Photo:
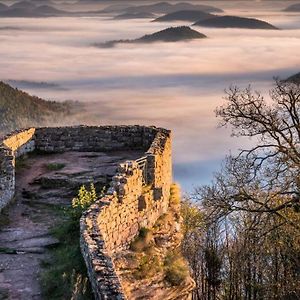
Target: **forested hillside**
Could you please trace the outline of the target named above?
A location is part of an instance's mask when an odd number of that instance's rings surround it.
[[[286,81],[296,83],[296,84],[298,83],[299,85],[300,81],[300,72],[298,73],[293,75],[287,78]]]
[[[28,94],[15,88],[13,88],[9,85],[0,81],[0,134],[19,128],[41,125],[49,125],[49,124],[61,121],[64,117],[71,114],[71,105],[68,103],[60,103],[52,101],[46,101],[40,98]]]

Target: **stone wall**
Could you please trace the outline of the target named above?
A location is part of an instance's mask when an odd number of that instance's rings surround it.
[[[133,238],[137,235],[141,227],[152,227],[158,218],[167,211],[172,180],[171,141],[169,130],[152,127],[138,126],[75,126],[77,127],[39,128],[33,128],[13,133],[2,140],[0,147],[0,209],[4,207],[13,197],[15,189],[15,158],[34,150],[47,153],[55,152],[80,151],[144,150],[144,155],[136,161],[128,161],[119,165],[117,173],[113,179],[106,195],[94,203],[82,217],[80,223],[81,237],[81,248],[87,267],[90,280],[96,299],[125,299],[119,279],[115,272],[111,254],[128,247]]]
[[[11,150],[13,154],[16,158],[27,153],[32,152],[35,148],[35,144],[34,137],[36,128],[30,128],[28,129],[14,132],[11,134],[4,137],[3,142],[4,146],[5,146]]]
[[[1,142],[0,147],[0,211],[13,199],[15,191],[15,159],[20,156],[26,153],[33,151],[35,148],[33,136],[34,136],[35,131],[34,127],[26,130],[17,131],[9,135],[5,136]]]
[[[157,130],[153,127],[136,126],[77,126],[73,127],[47,128],[37,128],[35,134],[35,143],[36,149],[46,152],[86,151],[102,151],[121,150],[148,149],[153,140]]]
[[[121,284],[114,270],[113,262],[110,256],[116,252],[128,248],[131,241],[138,235],[140,228],[145,227],[153,227],[158,218],[167,211],[169,203],[170,191],[170,187],[172,182],[171,141],[169,131],[158,129],[150,147],[146,153],[142,160],[146,161],[146,174],[140,167],[139,161],[129,161],[119,166],[118,172],[113,178],[110,188],[105,196],[97,201],[86,212],[81,219],[81,247],[88,269],[90,280],[97,299],[126,299],[122,289]]]
[[[6,147],[2,145],[0,148],[0,211],[12,200],[14,196],[15,186],[15,182],[14,161],[14,156],[12,155],[12,151]]]
[[[85,126],[63,127],[54,127],[32,128],[16,131],[4,137],[0,142],[0,210],[8,204],[13,198],[15,186],[15,171],[14,167],[16,158],[30,152],[35,150],[48,153],[53,152],[80,151],[101,151],[124,150],[145,150],[149,148],[157,132],[155,127],[137,126]]]

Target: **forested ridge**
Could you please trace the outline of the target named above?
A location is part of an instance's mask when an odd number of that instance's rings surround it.
[[[286,79],[286,81],[296,83],[296,84],[298,83],[299,85],[300,81],[300,72],[298,73],[293,75]]]
[[[248,149],[242,149],[238,155],[229,155],[224,162],[221,170],[215,176],[212,184],[197,188],[183,206],[184,226],[185,238],[183,244],[183,250],[190,264],[197,285],[193,299],[210,300],[255,300],[259,299],[294,300],[300,299],[300,98],[300,83],[276,81],[274,88],[270,91],[271,101],[250,87],[243,89],[232,87],[227,91],[226,103],[215,110],[221,125],[232,127],[232,135],[236,137],[250,137],[254,145]]]
[[[61,121],[63,117],[71,113],[71,103],[60,103],[52,101],[47,101],[35,96],[32,96],[27,93],[12,87],[5,83],[0,81],[0,133],[5,133],[15,129],[33,126],[49,125],[49,124]]]

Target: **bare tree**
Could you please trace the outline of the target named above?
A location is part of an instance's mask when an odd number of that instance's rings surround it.
[[[214,184],[197,191],[208,206],[214,209],[210,212],[220,217],[236,211],[246,211],[256,213],[271,213],[280,216],[284,222],[293,223],[294,227],[299,225],[286,218],[286,211],[290,209],[298,211],[300,207],[300,85],[276,80],[274,89],[270,91],[270,101],[266,100],[262,95],[249,87],[243,90],[233,86],[227,91],[226,104],[216,110],[217,116],[222,117],[221,126],[232,126],[232,136],[250,137],[254,144],[253,148],[241,150],[237,156],[229,156],[226,161],[221,172],[216,175]],[[259,217],[254,221],[258,221]]]

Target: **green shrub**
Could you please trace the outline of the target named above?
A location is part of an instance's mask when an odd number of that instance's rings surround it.
[[[17,172],[23,169],[28,168],[28,165],[27,158],[24,154],[24,156],[18,157],[15,161],[15,168],[16,172]]]
[[[83,212],[94,202],[96,201],[98,197],[93,183],[91,183],[90,186],[89,191],[83,184],[80,188],[77,197],[73,198],[72,203],[73,213],[75,216],[75,218],[80,217]]]
[[[164,264],[165,270],[165,279],[172,285],[177,286],[184,282],[189,275],[189,272],[188,267],[186,262],[182,256],[179,251],[171,251],[167,253]]]
[[[55,171],[63,169],[66,165],[62,163],[50,163],[46,165],[47,170],[51,171]]]
[[[133,274],[136,279],[143,279],[152,277],[163,270],[160,262],[158,256],[150,254],[145,254],[147,255],[142,256],[140,260],[139,265],[136,272]]]

